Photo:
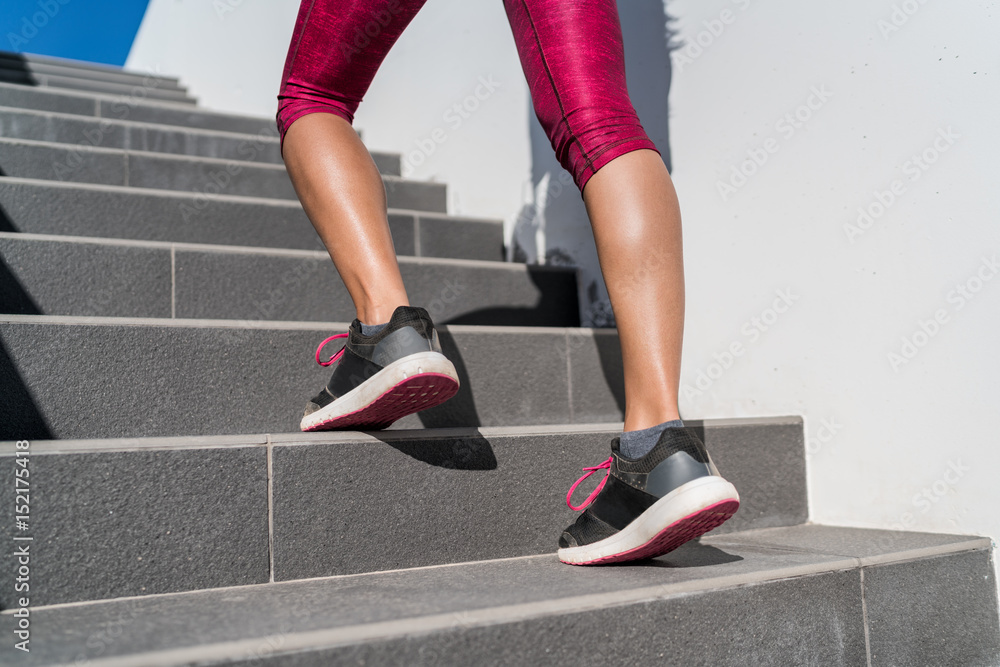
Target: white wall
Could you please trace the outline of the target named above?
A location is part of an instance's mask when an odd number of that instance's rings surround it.
[[[1000,326],[1000,279],[981,281],[1000,254],[1000,200],[996,189],[1000,87],[996,41],[1000,19],[987,0],[947,3],[942,0],[848,0],[838,3],[744,0],[668,0],[681,49],[673,51],[668,148],[684,215],[688,296],[682,411],[689,418],[800,414],[807,420],[811,517],[816,522],[1000,536],[996,407],[1000,400],[1000,356],[995,343]],[[444,111],[474,91],[478,77],[491,75],[503,84],[410,176],[449,182],[451,212],[506,218],[511,234],[521,206],[530,201],[551,164],[547,166],[501,4],[430,0],[391,53],[356,118],[371,148],[407,152],[442,123]],[[153,0],[128,65],[179,73],[208,106],[270,115],[295,10],[293,2],[243,3],[220,20],[208,2]],[[564,245],[586,261],[586,226],[551,202],[518,229],[530,257]],[[657,41],[641,29],[650,4],[621,0],[626,38],[655,51]],[[637,69],[630,49],[630,88],[638,91],[668,75],[653,61]],[[894,202],[865,229],[855,229],[859,207],[876,209],[895,186]],[[737,178],[724,198],[719,187],[753,154],[761,164],[743,183]],[[639,110],[643,124],[665,128],[666,114]],[[970,300],[958,297],[957,284],[978,290]],[[912,158],[925,152],[934,162],[921,169]],[[546,230],[546,212],[566,225]],[[916,354],[893,367],[890,355]],[[903,338],[922,344],[904,351]]]
[[[158,72],[181,77],[182,82],[204,107],[273,118],[276,111],[276,99],[285,57],[298,8],[298,0],[270,0],[266,2],[247,0],[150,0],[148,7],[125,65],[129,69]]]
[[[458,0],[429,0],[390,51],[358,111],[354,120],[369,149],[404,153],[404,176],[448,183],[450,213],[514,220],[529,180],[528,94],[501,2],[471,3]],[[203,106],[219,110],[273,117],[284,62],[298,8],[296,0],[269,0],[265,3],[246,0],[152,0],[125,67],[179,75]]]
[[[683,414],[710,417],[804,414],[812,453],[809,459],[810,501],[813,521],[873,527],[908,526],[912,530],[1000,535],[1000,491],[997,404],[1000,403],[1000,277],[980,283],[977,274],[994,277],[990,265],[1000,259],[1000,197],[996,188],[1000,71],[995,37],[1000,34],[1000,16],[992,2],[847,1],[838,4],[792,1],[671,0],[670,13],[677,17],[678,37],[690,46],[725,9],[732,22],[700,37],[707,47],[674,51],[671,95],[674,175],[685,219],[689,322],[682,380],[688,388],[682,401]],[[775,152],[734,192],[724,199],[717,184],[768,141]],[[874,207],[896,183],[895,201],[860,234],[844,226],[857,223],[859,207]],[[728,369],[710,366],[736,342],[745,350]],[[792,305],[771,313],[777,290],[790,290]],[[981,290],[966,302],[955,285]],[[902,338],[919,339],[906,360]],[[792,126],[782,120],[799,112],[804,120]],[[925,170],[913,158],[925,152],[930,163]],[[946,322],[921,326],[937,314]]]

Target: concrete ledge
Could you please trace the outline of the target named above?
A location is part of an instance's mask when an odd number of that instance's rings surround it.
[[[0,232],[47,235],[79,239],[98,238],[114,242],[121,240],[250,246],[272,249],[292,249],[323,250],[319,238],[297,201],[243,196],[201,194],[144,188],[7,177],[0,179]],[[502,221],[392,208],[388,217],[396,252],[401,255],[497,261],[503,260]]]
[[[606,665],[622,654],[645,665],[669,659],[678,664],[893,664],[892,650],[908,650],[893,639],[894,635],[932,652],[910,654],[914,664],[994,664],[1000,656],[1000,630],[988,550],[966,550],[967,539],[955,536],[955,551],[872,570],[840,555],[772,549],[747,538],[738,546],[719,547],[692,543],[644,565],[581,569],[561,565],[551,556],[508,559],[121,600],[32,609],[33,624],[48,630],[37,651],[21,658],[28,665],[50,665],[79,653],[104,667],[123,665],[173,665],[219,661],[276,665],[328,664],[360,660],[371,663],[430,664],[535,664],[540,660]],[[109,620],[120,619],[121,635],[99,656],[89,656],[79,641],[98,632]],[[925,591],[937,582],[951,586],[953,599],[963,599],[959,613],[941,615]],[[905,610],[925,603],[934,627],[920,628],[905,623]],[[882,574],[893,576],[891,600],[883,594]],[[957,575],[949,580],[920,578],[950,571]],[[844,536],[853,529],[813,527]],[[884,613],[890,603],[901,612],[892,618]]]

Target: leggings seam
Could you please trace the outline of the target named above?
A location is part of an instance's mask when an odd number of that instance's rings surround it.
[[[297,54],[305,33],[309,19],[316,0],[311,0],[308,10],[303,20],[302,30],[298,37],[292,57],[288,64],[288,74],[290,78],[296,59],[297,59]]]
[[[591,170],[593,170],[593,165],[582,143],[573,131],[568,119],[559,93],[549,68],[546,56],[538,35],[532,16],[525,0],[520,1],[531,26],[533,36],[539,51],[540,57],[548,79],[553,90],[553,94],[557,101],[562,119],[570,133],[571,136],[577,144],[584,159]]]

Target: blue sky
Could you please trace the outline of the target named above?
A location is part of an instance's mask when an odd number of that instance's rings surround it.
[[[149,0],[1,0],[0,5],[0,51],[13,51],[56,56],[120,66],[124,64]]]

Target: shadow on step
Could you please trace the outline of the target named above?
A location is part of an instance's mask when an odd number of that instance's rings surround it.
[[[455,396],[439,406],[417,413],[418,417],[425,428],[445,428],[459,426],[470,426],[477,427],[482,425],[471,390],[471,382],[466,365],[451,333],[439,329],[438,334],[443,353],[454,365],[459,376],[460,388]]]
[[[422,440],[396,441],[379,439],[392,448],[414,459],[436,467],[463,470],[496,470],[497,460],[490,444],[482,435],[477,435],[447,440]],[[372,433],[375,437],[379,437],[377,433]]]
[[[11,314],[25,314],[34,315],[43,314],[41,309],[21,283],[2,256],[0,254],[0,313]]]
[[[18,232],[19,230],[15,228],[12,220],[3,207],[2,203],[0,203],[0,232]],[[2,166],[0,166],[0,177],[5,176]]]
[[[52,439],[53,435],[43,416],[38,409],[30,393],[6,347],[0,338],[0,394],[3,398],[0,402],[0,440],[17,440]]]
[[[728,553],[716,547],[702,544],[696,541],[691,541],[671,552],[656,559],[630,564],[631,567],[687,568],[700,567],[705,567],[741,561],[743,557]]]
[[[0,52],[0,81],[7,83],[35,86],[40,84],[31,71],[27,61],[20,53],[6,52]]]
[[[580,321],[575,273],[562,270],[554,270],[548,267],[527,265],[528,276],[539,293],[538,302],[533,307],[495,307],[481,309],[465,313],[442,322],[442,324],[455,324],[470,325],[580,327]]]

